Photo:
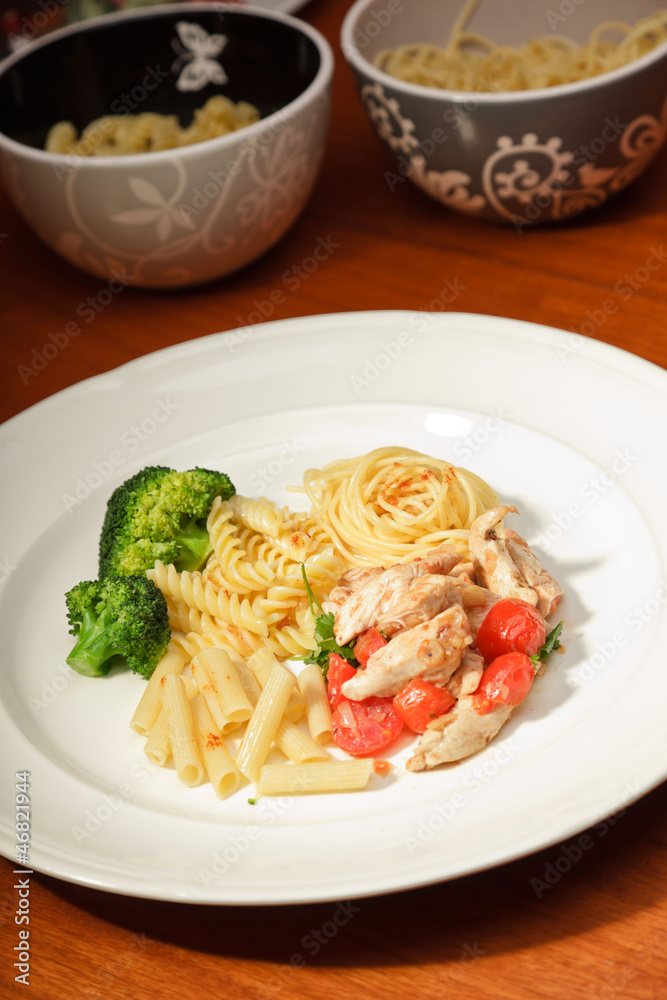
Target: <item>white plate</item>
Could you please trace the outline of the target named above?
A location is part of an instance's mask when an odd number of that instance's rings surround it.
[[[66,390],[14,418],[0,429],[2,452],[3,587],[0,608],[4,653],[0,687],[0,750],[2,758],[0,849],[15,860],[13,771],[31,771],[31,868],[76,882],[133,895],[198,902],[260,904],[338,899],[413,887],[485,869],[570,837],[654,788],[667,774],[664,706],[667,701],[664,470],[667,417],[665,372],[633,356],[574,334],[510,320],[476,315],[369,312],[305,318],[253,326],[172,347]],[[62,594],[78,580],[96,575],[96,545],[107,496],[115,486],[145,464],[218,467],[230,474],[239,491],[298,505],[286,489],[309,466],[393,442],[448,458],[479,473],[521,511],[519,525],[564,585],[564,653],[555,655],[527,701],[484,753],[458,765],[416,775],[404,771],[407,741],[394,754],[395,774],[360,793],[247,802],[250,787],[221,803],[207,786],[188,790],[169,769],[152,773],[142,754],[142,740],[127,727],[144,681],[124,672],[98,680],[81,677],[64,666],[69,644]]]

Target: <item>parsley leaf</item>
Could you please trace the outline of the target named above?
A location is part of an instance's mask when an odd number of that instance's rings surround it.
[[[301,569],[311,612],[315,622],[315,637],[318,643],[318,648],[307,656],[302,658],[305,663],[313,663],[318,664],[326,680],[329,664],[329,653],[335,653],[357,666],[352,642],[340,647],[334,635],[335,616],[333,612],[325,613],[320,603],[315,596],[307,578],[304,564],[302,562]],[[315,607],[319,608],[320,614],[316,613]]]
[[[548,657],[550,653],[561,646],[559,639],[563,625],[562,620],[547,636],[545,642],[538,652],[530,659],[537,665]]]

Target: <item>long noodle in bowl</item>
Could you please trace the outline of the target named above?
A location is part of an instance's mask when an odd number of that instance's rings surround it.
[[[409,44],[379,52],[373,64],[387,74],[410,83],[436,88],[472,92],[497,92],[531,90],[588,79],[631,63],[667,40],[667,9],[661,8],[632,26],[619,21],[604,22],[594,29],[585,45],[581,46],[564,37],[556,35],[536,38],[521,47],[501,46],[478,34],[465,31],[465,27],[479,0],[468,0],[457,20],[446,46],[423,43]],[[620,35],[620,40],[602,37],[609,34]]]
[[[473,473],[410,449],[386,447],[357,458],[336,461],[321,469],[308,469],[304,476],[303,487],[312,504],[311,516],[333,540],[337,551],[349,566],[386,565],[421,555],[445,542],[466,557],[470,525],[481,512],[498,504],[498,498],[489,485]]]

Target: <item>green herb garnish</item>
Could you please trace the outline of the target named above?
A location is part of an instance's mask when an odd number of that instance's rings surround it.
[[[547,636],[545,642],[538,652],[530,659],[537,665],[542,662],[556,649],[560,647],[559,637],[563,626],[562,620]]]
[[[328,672],[330,653],[336,653],[353,664],[354,668],[358,666],[354,653],[353,643],[349,643],[343,646],[339,645],[334,635],[335,616],[333,612],[325,613],[320,603],[315,596],[307,578],[305,564],[301,563],[301,570],[311,613],[315,622],[315,637],[318,643],[318,648],[307,656],[302,658],[305,663],[314,663],[318,665],[325,679]],[[320,613],[316,613],[316,606]]]

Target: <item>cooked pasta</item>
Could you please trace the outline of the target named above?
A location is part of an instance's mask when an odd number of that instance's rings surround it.
[[[218,646],[203,650],[192,660],[191,667],[194,679],[207,704],[221,732],[230,731],[230,726],[236,726],[248,720],[252,714],[253,706],[249,700],[230,657],[224,648]],[[212,703],[220,707],[220,723],[211,709]]]
[[[167,674],[181,674],[186,663],[182,648],[170,642],[167,652],[155,669],[144,691],[130,724],[131,728],[141,735],[148,736],[155,724],[161,709],[161,679]]]
[[[272,669],[249,721],[236,760],[236,767],[250,780],[256,780],[270,750],[277,731],[281,723],[295,684],[295,676],[277,661]]]
[[[536,38],[521,47],[501,46],[478,34],[465,31],[465,27],[479,0],[468,0],[453,29],[446,45],[441,46],[431,43],[413,43],[382,51],[374,58],[374,64],[385,73],[408,82],[430,87],[461,91],[518,91],[548,87],[591,78],[632,62],[667,40],[667,10],[662,8],[631,26],[619,21],[608,21],[596,26],[585,45],[579,45],[564,37],[555,35]]]
[[[170,650],[160,663],[130,724],[147,738],[144,751],[151,761],[164,767],[172,757],[179,780],[195,786],[207,777],[220,799],[232,794],[242,783],[255,782],[257,795],[340,791],[364,788],[374,770],[384,774],[390,765],[370,759],[335,761],[323,745],[332,741],[355,756],[359,749],[341,743],[341,731],[350,731],[363,741],[365,731],[346,698],[332,703],[320,666],[327,641],[327,614],[322,607],[347,569],[389,565],[424,554],[444,543],[467,557],[471,523],[487,510],[497,521],[497,496],[483,478],[412,449],[386,447],[357,458],[339,460],[321,469],[306,470],[301,491],[310,498],[311,512],[294,512],[269,500],[234,495],[230,501],[215,500],[206,523],[213,552],[200,572],[180,571],[157,560],[147,574],[166,598],[171,634]],[[372,733],[391,734],[378,698],[368,710]],[[313,650],[317,659],[295,671],[282,663],[286,658],[304,657]],[[266,766],[267,757],[280,753],[290,763]],[[386,638],[378,633],[370,644]],[[474,529],[470,547],[477,543]]]
[[[468,538],[470,525],[479,514],[498,503],[495,493],[479,476],[445,462],[409,449],[388,446],[357,458],[334,461],[322,469],[308,469],[304,475],[303,487],[312,504],[312,516],[329,534],[349,567],[388,564],[421,555],[445,542],[463,555],[468,555]]]
[[[170,758],[172,753],[165,710],[161,706],[155,722],[147,735],[147,739],[144,748],[144,753],[151,762],[158,766],[164,766]],[[185,681],[185,692],[189,702],[197,695],[198,691],[194,681],[188,677]]]
[[[373,771],[374,762],[370,757],[361,759],[312,764],[304,764],[300,766],[276,765],[266,765],[262,767],[257,783],[257,794],[270,795],[304,794],[318,792],[350,791],[365,787]]]
[[[200,695],[193,699],[191,704],[195,736],[206,772],[217,796],[222,799],[226,798],[238,788],[241,782],[241,776],[227,747],[221,734],[217,729],[205,701]]]
[[[239,628],[245,629],[259,636],[268,637],[269,627],[284,616],[281,610],[267,611],[266,606],[260,608],[255,598],[252,603],[248,598],[240,599],[239,595],[222,588],[217,588],[199,572],[190,573],[186,571],[178,572],[173,565],[165,566],[160,560],[156,560],[155,567],[147,572],[147,576],[152,579],[164,595],[214,617],[220,618]]]
[[[233,523],[234,510],[229,501],[223,501],[218,496],[214,502],[207,521],[208,530],[215,556],[207,564],[206,574],[209,578],[223,580],[226,589],[242,594],[265,589],[275,578],[275,573],[267,562],[263,559],[248,561],[240,540],[238,523]]]
[[[135,115],[109,115],[98,118],[85,127],[80,136],[71,121],[60,121],[50,129],[45,142],[46,151],[66,155],[93,156],[125,155],[158,151],[190,145],[231,133],[259,120],[260,112],[255,106],[243,101],[235,103],[222,95],[214,95],[199,109],[195,110],[192,123],[185,129],[180,126],[177,116],[145,112]]]
[[[302,669],[297,678],[298,686],[305,703],[306,717],[310,734],[317,744],[321,744],[330,741],[332,736],[332,717],[325,682],[321,671],[317,664],[309,664]]]
[[[273,653],[268,649],[260,649],[248,659],[248,667],[257,681],[261,689],[265,687],[269,679],[272,670],[278,661]],[[297,722],[305,713],[305,701],[299,689],[295,686],[293,690],[285,712],[285,717],[292,722]]]
[[[182,677],[174,674],[167,674],[161,680],[162,704],[175,768],[180,781],[190,786],[198,785],[203,779],[204,770],[195,734],[192,713],[187,695],[185,683]]]

